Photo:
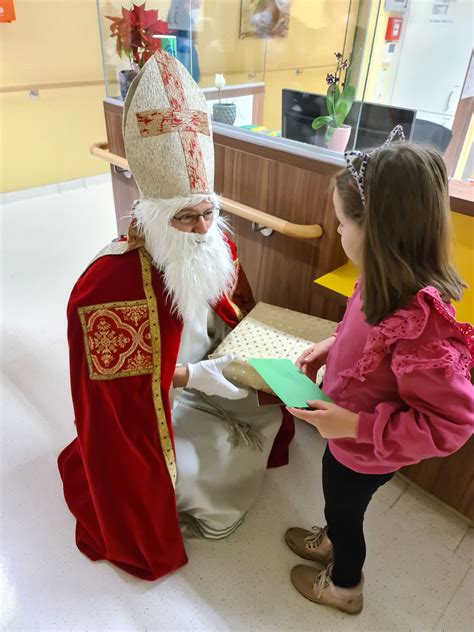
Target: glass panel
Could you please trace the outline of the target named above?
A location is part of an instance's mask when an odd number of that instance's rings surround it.
[[[352,49],[357,23],[359,4],[358,0],[271,0],[259,2],[241,0],[242,5],[249,4],[255,14],[266,11],[271,15],[276,8],[285,26],[266,33],[266,48],[264,74],[265,92],[263,119],[260,125],[253,127],[254,131],[324,147],[326,127],[316,130],[311,127],[315,117],[328,115],[326,95],[327,89],[326,76],[335,73],[337,62],[335,53],[341,53],[343,62],[349,56]]]
[[[327,148],[340,154],[346,149],[364,149],[380,146],[396,123],[402,124],[408,139],[433,146],[444,153],[453,135],[454,118],[463,87],[473,44],[473,1],[467,0],[147,0],[146,9],[158,10],[157,35],[171,35],[175,42],[164,41],[165,45],[176,45],[176,54],[204,90],[213,119],[260,133],[306,143],[314,147]],[[117,71],[131,69],[126,55],[118,56],[110,28],[113,23],[105,16],[120,16],[122,7],[133,8],[128,0],[97,0],[104,66],[108,96],[119,96]],[[461,131],[462,138],[455,138],[456,152],[451,151],[450,173],[472,176],[472,141],[465,142],[466,132]],[[335,79],[340,92],[346,83],[345,99],[336,94],[335,105],[327,98],[328,82]],[[339,63],[348,62],[347,74],[338,64],[335,53],[340,53]],[[472,136],[468,121],[460,127]],[[221,76],[216,88],[216,74]]]
[[[243,127],[251,125],[256,119],[255,108],[256,100],[263,99],[263,82],[265,78],[265,55],[267,42],[262,29],[257,22],[253,21],[253,10],[258,3],[253,0],[192,0],[195,6],[196,28],[193,33],[199,60],[200,74],[200,84],[205,90],[210,113],[214,121]],[[216,90],[216,84],[220,89]]]
[[[281,128],[282,136],[320,146],[327,145],[341,154],[347,141],[346,149],[367,149],[380,146],[396,124],[403,124],[407,139],[432,146],[444,154],[453,136],[453,124],[473,45],[473,4],[471,0],[363,0],[352,2],[294,2],[290,20],[290,36],[287,43],[268,41],[265,78],[266,94],[264,125],[275,129],[279,124],[279,92],[283,89]],[[338,148],[335,139],[344,133],[339,128],[328,141],[327,124],[314,132],[310,124],[317,117],[330,115],[331,104],[326,101],[325,73],[334,74],[334,53],[335,49],[352,63],[347,82],[355,87],[355,100],[344,121],[350,127]],[[450,168],[450,173],[471,174],[472,142],[466,148],[461,139],[462,151],[457,152],[466,164]],[[301,66],[291,69],[280,85],[273,85],[272,78],[280,74],[285,60],[300,63],[301,58]],[[294,18],[298,29],[299,11],[304,26],[299,33],[296,50],[290,45]],[[345,77],[341,74],[339,88]]]
[[[224,74],[227,85],[233,86],[264,81],[266,40],[261,34],[257,37],[252,25],[250,8],[258,3],[253,0],[192,0],[197,18],[195,36],[201,74],[200,85],[204,88],[215,86],[215,73]]]
[[[444,154],[451,140],[453,122],[469,62],[473,43],[473,4],[471,0],[411,0],[404,11],[388,10],[398,2],[369,2],[368,22],[372,32],[370,59],[365,68],[366,80],[360,95],[364,103],[372,103],[371,127],[378,127],[382,133],[384,120],[388,123],[387,128],[397,123],[403,123],[407,138],[417,143],[431,145]]]

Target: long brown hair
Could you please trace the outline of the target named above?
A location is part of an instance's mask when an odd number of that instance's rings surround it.
[[[435,150],[408,143],[396,143],[375,152],[368,161],[365,172],[364,191],[366,202],[364,206],[353,176],[347,168],[335,175],[335,185],[341,198],[345,215],[362,227],[364,234],[362,261],[362,293],[363,311],[369,324],[377,324],[385,317],[404,306],[422,287],[433,286],[438,290],[444,301],[459,300],[465,285],[453,267],[450,257],[450,241],[451,229],[447,175],[443,159]],[[353,164],[359,170],[361,159],[356,158]]]

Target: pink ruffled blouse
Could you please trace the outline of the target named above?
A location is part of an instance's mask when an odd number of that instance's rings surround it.
[[[358,414],[357,438],[329,440],[329,450],[340,463],[357,472],[371,474],[387,473],[430,457],[448,455],[456,451],[467,441],[474,431],[474,389],[469,378],[469,369],[473,364],[474,342],[474,328],[467,324],[457,323],[454,317],[455,311],[452,306],[443,302],[437,290],[432,287],[421,289],[405,308],[399,310],[374,327],[366,323],[361,308],[360,286],[358,285],[349,301],[345,315],[337,330],[337,336],[328,356],[323,388],[335,403]]]

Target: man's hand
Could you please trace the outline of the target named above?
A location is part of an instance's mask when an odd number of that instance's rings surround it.
[[[358,414],[338,406],[333,403],[326,402],[322,400],[308,401],[308,405],[315,410],[306,410],[295,408],[288,408],[288,411],[294,416],[305,421],[314,426],[318,430],[322,437],[330,439],[347,438],[356,438],[357,434],[357,430]]]
[[[215,395],[229,399],[241,399],[248,396],[248,390],[238,388],[225,378],[222,373],[225,367],[234,360],[234,356],[230,354],[217,359],[205,360],[195,364],[188,364],[189,378],[186,387],[198,390],[208,395]]]
[[[180,388],[185,387],[189,379],[189,372],[187,367],[182,365],[176,365],[174,373],[172,383],[174,388]]]
[[[335,335],[330,337],[313,345],[304,351],[298,358],[295,363],[298,368],[314,382],[318,371],[325,363],[329,350],[334,342],[335,340]]]

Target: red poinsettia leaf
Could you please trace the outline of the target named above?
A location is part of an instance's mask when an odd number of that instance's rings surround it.
[[[137,5],[133,4],[133,8],[131,10],[132,16],[133,14],[133,23],[136,25],[140,26],[142,23],[143,19],[143,15],[145,11],[145,3],[141,5]]]
[[[169,33],[168,24],[166,21],[163,21],[159,20],[158,23],[158,33],[161,34],[167,34]]]
[[[161,48],[161,41],[155,38],[151,40],[150,44],[147,45],[147,50],[152,54]]]
[[[130,37],[131,43],[130,47],[133,48],[137,48],[137,49],[143,46],[142,36],[140,32],[136,30],[132,30]]]
[[[151,9],[146,11],[145,7],[146,2],[140,5],[133,4],[131,9],[122,8],[121,17],[104,16],[111,21],[110,28],[111,36],[116,38],[116,48],[118,56],[128,56],[133,62],[141,67],[161,46],[161,41],[157,38],[152,38],[154,34],[164,35],[169,33],[167,22],[158,19],[158,10]]]
[[[149,28],[158,21],[158,11],[156,10],[150,10],[145,13],[141,22],[142,26],[146,28]]]
[[[122,8],[122,14],[123,18],[127,23],[131,24],[132,22],[132,12],[129,10],[123,7]]]
[[[112,34],[115,34],[117,30],[119,24],[121,20],[121,18],[113,17],[109,16],[105,16],[107,20],[108,19],[111,20],[112,23],[108,26],[110,26],[110,30]]]
[[[158,26],[158,20],[155,20],[149,24],[148,23],[144,29],[144,30],[149,33],[153,33],[157,32]]]
[[[144,45],[152,44],[153,40],[154,31],[150,30],[146,30],[142,32],[142,37]]]
[[[124,48],[130,48],[131,42],[131,29],[130,25],[126,23],[123,23],[118,26],[117,32],[117,36],[121,41]]]

